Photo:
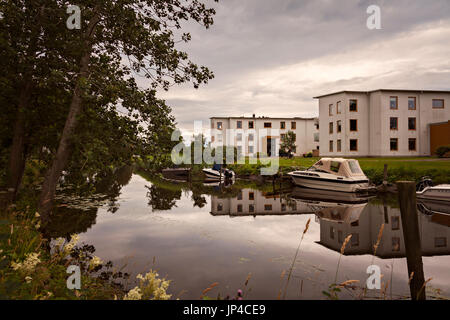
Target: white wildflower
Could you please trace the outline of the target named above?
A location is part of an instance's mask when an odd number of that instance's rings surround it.
[[[14,270],[22,270],[28,273],[29,273],[33,272],[36,267],[41,261],[39,258],[40,253],[31,253],[26,256],[26,258],[23,263],[12,262],[11,265]]]
[[[89,267],[91,270],[103,263],[103,262],[99,257],[95,256],[90,260]]]
[[[141,289],[139,287],[135,287],[135,288],[130,290],[125,296],[123,299],[126,300],[140,300],[142,297]]]
[[[31,283],[32,279],[32,277],[28,276],[25,277],[26,283]]]

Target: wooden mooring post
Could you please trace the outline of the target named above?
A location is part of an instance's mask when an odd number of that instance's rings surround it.
[[[425,283],[422,258],[420,233],[419,228],[416,200],[416,187],[415,182],[405,181],[399,181],[397,184],[399,202],[400,206],[405,249],[407,261],[408,274],[411,297],[412,300],[426,300],[425,287]]]

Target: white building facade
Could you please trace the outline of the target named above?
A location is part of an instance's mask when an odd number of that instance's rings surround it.
[[[319,143],[318,118],[280,118],[258,117],[210,117],[211,131],[211,146],[215,148],[219,146],[235,146],[240,154],[246,156],[278,156],[279,152],[279,146],[284,135],[291,131],[295,134],[296,141],[295,156],[300,156],[318,149]]]
[[[430,156],[430,124],[437,123],[450,120],[450,91],[412,90],[402,90],[380,89],[372,91],[343,91],[315,97],[319,102],[320,150],[320,156],[357,156],[361,157],[370,156]]]

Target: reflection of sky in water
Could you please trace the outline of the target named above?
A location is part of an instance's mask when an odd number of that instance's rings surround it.
[[[198,299],[202,291],[215,281],[220,283],[219,287],[210,292],[210,296],[214,296],[219,292],[223,295],[233,295],[237,289],[242,288],[248,274],[253,273],[249,284],[251,290],[248,297],[255,299],[275,299],[280,288],[285,283],[280,280],[281,271],[289,269],[294,255],[307,220],[311,217],[311,225],[302,243],[295,270],[289,286],[288,298],[323,298],[321,291],[334,281],[339,254],[317,243],[320,239],[320,226],[314,215],[258,216],[232,217],[211,215],[211,196],[206,196],[208,203],[202,208],[194,207],[189,194],[182,193],[181,198],[171,210],[153,212],[148,206],[147,189],[143,186],[152,184],[139,176],[133,175],[131,182],[122,188],[119,200],[120,208],[115,214],[99,209],[95,224],[81,237],[81,241],[95,246],[97,255],[104,260],[112,260],[117,268],[126,264],[126,271],[142,273],[152,267],[154,256],[156,260],[155,265],[161,275],[173,280],[170,291],[176,297],[181,291],[186,290],[180,297]],[[450,292],[450,279],[449,275],[450,256],[423,257],[426,278],[432,277],[431,286],[442,289],[448,296]],[[365,271],[372,261],[372,255],[342,256],[338,281],[356,279],[364,283],[367,278]],[[393,286],[394,294],[408,294],[406,259],[401,258],[394,261]],[[393,260],[375,258],[374,263],[380,266],[387,279],[391,277],[390,266]]]

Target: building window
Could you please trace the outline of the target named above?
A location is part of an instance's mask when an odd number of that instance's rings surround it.
[[[352,112],[357,112],[357,100],[353,99],[352,98],[349,102],[349,111]]]
[[[265,122],[264,124],[264,128],[271,128],[272,126],[271,122]]]
[[[248,136],[248,140],[251,141],[255,140],[254,139],[254,135],[250,133]]]
[[[253,121],[249,121],[248,123],[248,127],[249,129],[253,129],[254,127],[254,122]]]
[[[416,151],[416,138],[409,138],[408,141],[408,145],[409,151]]]
[[[398,237],[393,237],[392,240],[392,251],[395,252],[399,252],[400,250],[400,238]]]
[[[358,131],[357,120],[355,119],[350,119],[350,131]]]
[[[217,137],[218,142],[222,142],[223,140],[222,134],[218,134]]]
[[[400,228],[400,217],[398,216],[393,216],[391,219],[391,226],[392,230],[399,230]]]
[[[284,212],[286,211],[286,205],[287,204],[283,203],[281,205],[281,211]]]
[[[408,100],[408,110],[416,110],[416,97],[409,97]]]
[[[218,203],[217,206],[217,211],[220,212],[223,210],[223,204],[222,203]]]
[[[237,121],[237,127],[238,129],[242,129],[242,121]]]
[[[396,117],[391,117],[390,120],[390,130],[398,130],[398,118]]]
[[[398,97],[396,96],[391,96],[390,99],[390,109],[394,110],[398,109]]]
[[[329,142],[329,152],[333,152],[333,142],[331,139]]]
[[[285,126],[286,128],[285,122],[280,122],[280,127],[281,129],[285,129]]]
[[[350,139],[350,151],[358,151],[358,140],[356,139]]]
[[[237,141],[242,141],[242,133],[237,133]]]
[[[337,140],[337,152],[341,152],[341,140],[339,140],[341,139]]]
[[[332,116],[333,114],[333,104],[330,104],[329,107],[329,116]]]
[[[433,99],[432,102],[432,108],[435,109],[443,109],[444,107],[444,99]]]
[[[314,142],[319,142],[320,136],[318,132],[314,133]]]
[[[340,123],[342,123],[340,119],[338,122],[337,120],[337,131],[339,134],[342,130],[342,124]]]
[[[249,212],[252,213],[254,212],[254,206],[255,205],[251,204],[249,206]]]
[[[254,200],[254,192],[249,192],[249,200]]]
[[[222,122],[217,122],[217,129],[221,130],[222,128]]]
[[[272,211],[272,205],[271,204],[267,204],[265,205],[264,206],[264,210],[267,211]]]
[[[243,208],[242,204],[238,204],[240,205],[237,205],[237,212],[242,213],[243,209]]]
[[[409,118],[408,119],[408,129],[411,130],[416,130],[416,119],[415,117],[411,117]]]
[[[333,134],[333,122],[330,122],[329,125],[329,133],[332,134]]]
[[[237,146],[237,153],[238,157],[242,155],[242,146]]]
[[[294,130],[296,129],[296,122],[291,122],[291,129]]]
[[[335,229],[332,227],[330,227],[330,238],[333,239],[335,238]]]
[[[254,146],[248,146],[248,153],[253,154],[254,152]]]
[[[338,101],[336,105],[336,112],[337,114],[341,114],[341,101]]]
[[[240,191],[237,196],[237,200],[242,200],[243,198],[242,191]]]
[[[434,239],[435,243],[435,248],[440,248],[447,247],[447,238],[445,237],[437,237]]]
[[[390,150],[393,151],[398,151],[398,138],[391,138],[390,141]]]

